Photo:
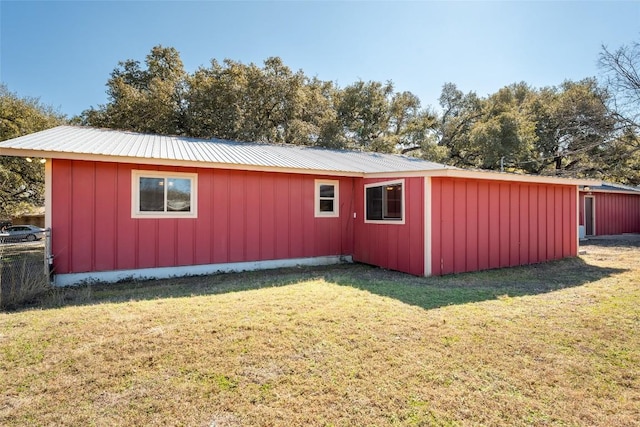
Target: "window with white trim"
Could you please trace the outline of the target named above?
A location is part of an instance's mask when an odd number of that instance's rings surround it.
[[[404,180],[399,180],[365,185],[365,222],[397,223],[404,224]]]
[[[315,217],[339,217],[339,180],[315,180]]]
[[[197,218],[196,192],[197,186],[197,174],[191,173],[146,171],[140,170],[132,170],[132,218]]]

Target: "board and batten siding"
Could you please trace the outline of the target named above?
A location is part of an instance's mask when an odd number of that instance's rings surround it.
[[[200,168],[170,167],[54,159],[52,163],[52,215],[51,219],[54,266],[57,273],[71,273],[214,264],[341,255],[350,255],[353,251],[353,216],[350,208],[353,188],[353,178],[329,178],[339,180],[340,216],[333,218],[316,218],[314,214],[314,180],[328,177],[299,174]],[[133,170],[197,173],[198,218],[132,218],[131,208],[132,174]]]
[[[585,217],[584,213],[585,205],[585,196],[593,197],[595,209],[595,235],[614,235],[626,233],[640,233],[640,194],[635,194],[593,191],[595,192],[580,192],[580,199],[579,203],[580,211],[579,217],[580,225],[584,225]]]
[[[431,179],[432,230],[431,241],[431,275],[440,275],[531,264],[577,255],[577,187],[572,185],[557,185],[495,181],[455,178],[435,178]]]
[[[353,260],[359,262],[420,276],[424,275],[424,177],[399,177],[397,178],[360,178],[356,180],[355,201],[355,227]],[[364,185],[390,181],[404,179],[404,187],[405,213],[404,224],[397,224],[392,221],[383,224],[375,223],[365,223]]]

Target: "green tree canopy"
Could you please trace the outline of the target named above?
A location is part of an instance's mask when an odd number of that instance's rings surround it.
[[[613,137],[615,121],[607,107],[607,92],[599,86],[594,79],[586,79],[579,82],[566,81],[559,86],[539,89],[532,88],[523,82],[504,87],[494,94],[481,98],[472,92],[464,94],[451,83],[445,84],[440,99],[442,109],[437,136],[439,145],[448,151],[448,163],[458,166],[495,170],[505,165],[508,170],[539,174],[551,174],[573,176],[602,176]]]
[[[44,166],[39,162],[28,162],[23,158],[7,156],[0,156],[0,218],[8,218],[44,204]],[[50,107],[41,104],[38,99],[30,98],[22,98],[7,89],[6,85],[0,84],[0,141],[18,137],[57,126],[65,122],[65,118],[60,114]]]
[[[411,146],[420,146],[435,124],[435,116],[421,109],[419,99],[409,92],[394,93],[392,83],[358,82],[341,89],[333,83],[306,76],[301,70],[294,72],[277,57],[268,58],[262,67],[226,59],[221,63],[213,59],[209,67],[201,67],[191,74],[185,72],[178,53],[175,49],[156,46],[147,57],[144,69],[138,61],[130,59],[119,63],[107,82],[108,104],[83,111],[79,121],[87,125],[163,134],[176,134],[208,138],[214,137],[249,142],[281,143],[392,152]]]
[[[146,68],[141,68],[139,61],[131,60],[122,61],[112,72],[107,84],[108,104],[101,106],[97,109],[91,108],[83,112],[81,122],[92,126],[113,128],[141,132],[179,135],[184,133],[184,87],[186,75],[178,51],[170,47],[155,46],[147,56],[145,62]]]
[[[621,182],[635,183],[636,154],[640,149],[636,112],[640,111],[640,79],[637,74],[640,49],[635,45],[613,52],[603,49],[601,63],[609,78],[609,86],[603,87],[594,79],[564,82],[556,86],[533,88],[524,82],[512,84],[484,97],[472,92],[464,93],[451,82],[443,86],[438,111],[422,107],[419,98],[410,92],[396,92],[393,82],[358,81],[341,88],[334,83],[309,77],[301,70],[293,71],[278,57],[267,58],[261,66],[226,59],[222,62],[214,61],[190,74],[185,71],[179,53],[173,48],[155,46],[142,64],[130,59],[119,63],[107,82],[108,104],[84,111],[80,121],[85,124],[144,132],[267,143],[282,143],[386,152],[406,153],[455,166],[543,174],[598,177]],[[623,100],[626,107],[617,109]]]

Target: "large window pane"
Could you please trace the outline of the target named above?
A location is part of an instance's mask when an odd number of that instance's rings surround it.
[[[365,190],[365,220],[370,221],[403,221],[403,197],[402,190],[403,184],[396,182],[373,186],[367,186]]]
[[[366,190],[366,220],[383,220],[383,196],[382,187],[368,187]]]
[[[139,182],[140,190],[140,199],[139,197],[140,204],[139,208],[141,212],[160,212],[164,211],[164,178],[155,178],[141,177]]]
[[[385,207],[385,218],[392,219],[402,219],[402,188],[401,184],[393,184],[385,187],[386,202]]]
[[[167,211],[177,211],[188,212],[190,211],[191,191],[191,180],[182,178],[167,178]]]

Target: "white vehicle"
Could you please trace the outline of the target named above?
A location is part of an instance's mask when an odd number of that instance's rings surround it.
[[[25,240],[30,242],[42,239],[44,236],[45,230],[39,227],[31,225],[16,225],[14,226],[6,227],[0,234],[0,243],[11,242],[19,242]]]

